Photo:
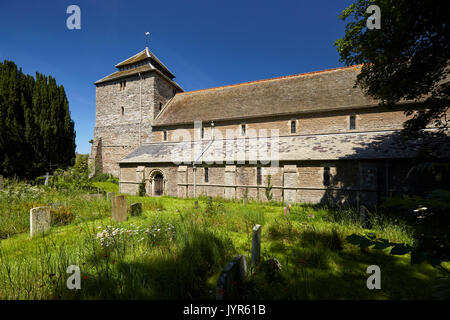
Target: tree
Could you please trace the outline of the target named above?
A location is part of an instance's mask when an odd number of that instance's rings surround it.
[[[410,137],[414,137],[425,134],[422,130],[428,125],[433,125],[439,128],[439,133],[443,133],[448,130],[449,121],[446,117],[449,106],[450,83],[448,77],[450,69],[449,65],[450,55],[450,31],[447,6],[447,1],[441,0],[430,0],[426,1],[416,0],[355,0],[357,1],[344,10],[339,17],[344,21],[353,18],[346,26],[345,35],[342,39],[338,39],[335,44],[340,55],[340,61],[348,65],[362,64],[361,73],[357,76],[356,85],[361,87],[366,94],[380,101],[380,105],[392,107],[403,104],[406,109],[405,114],[412,117],[405,122],[403,133]],[[381,10],[381,29],[367,29],[367,20],[372,13],[366,13],[368,6],[376,4]]]
[[[8,176],[14,175],[24,178],[33,178],[51,170],[56,166],[63,168],[72,165],[75,159],[75,137],[74,124],[70,117],[68,102],[63,86],[58,86],[55,79],[36,73],[36,80],[31,76],[23,74],[12,61],[4,61],[0,66],[0,174]]]

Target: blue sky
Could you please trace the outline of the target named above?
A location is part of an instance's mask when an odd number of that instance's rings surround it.
[[[58,83],[64,86],[67,94],[72,118],[75,122],[77,153],[89,153],[95,122],[95,81],[115,71],[114,65],[145,48],[145,31],[151,32],[149,48],[176,76],[175,80],[186,91],[332,68],[342,66],[333,42],[344,35],[345,23],[337,17],[352,1],[329,0],[303,1],[230,0],[224,1],[213,0],[127,1],[110,0],[70,1],[59,0],[47,1],[26,1],[16,0],[1,5],[0,16],[0,60],[13,60],[25,73],[34,75],[36,71],[55,77]],[[68,30],[66,26],[66,9],[71,3],[81,7],[81,30]]]

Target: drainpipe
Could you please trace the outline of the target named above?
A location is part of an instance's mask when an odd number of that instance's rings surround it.
[[[142,93],[141,95],[142,89],[142,78],[141,73],[138,73],[140,78],[139,85],[139,89],[140,111],[139,129],[139,136],[138,141],[140,147],[141,144],[141,132],[142,114]]]
[[[193,162],[193,169],[194,187],[194,198],[196,198],[196,163],[200,158],[208,149],[212,144],[214,139],[214,123],[215,122],[211,121],[211,126],[212,130],[211,139],[207,146],[206,147],[197,157]]]

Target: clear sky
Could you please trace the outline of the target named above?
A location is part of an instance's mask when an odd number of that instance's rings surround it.
[[[95,122],[95,81],[115,71],[114,65],[135,54],[145,48],[145,32],[150,31],[149,49],[176,75],[175,81],[186,91],[195,90],[255,80],[320,70],[342,66],[333,42],[344,35],[345,23],[338,18],[341,11],[351,4],[352,0],[239,0],[172,0],[168,1],[102,0],[81,1],[77,0],[27,1],[20,0],[10,1],[1,0],[0,11],[0,60],[13,60],[25,73],[34,75],[36,71],[55,77],[58,83],[64,86],[67,94],[72,118],[75,122],[77,153],[89,153]],[[77,4],[81,9],[81,30],[70,30],[66,28],[67,6]]]

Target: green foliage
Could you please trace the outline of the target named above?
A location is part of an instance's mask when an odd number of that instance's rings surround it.
[[[63,86],[57,84],[55,79],[36,73],[36,80],[31,76],[23,74],[12,61],[4,61],[0,66],[0,174],[10,177],[14,176],[31,179],[50,171],[55,167],[66,168],[74,164],[75,156],[75,137],[74,124],[70,117],[68,101]]]
[[[273,196],[272,195],[272,189],[273,187],[271,183],[271,175],[269,174],[267,178],[267,186],[265,188],[265,195],[268,201],[271,201]]]
[[[96,182],[106,182],[119,183],[119,179],[115,177],[111,174],[103,173],[98,173],[90,179],[91,181]]]
[[[50,212],[51,216],[51,224],[54,225],[64,225],[69,224],[74,221],[75,216],[71,209],[73,207],[70,205],[66,206],[59,206],[55,208],[51,208]]]
[[[141,181],[143,182],[139,183],[138,191],[138,195],[142,197],[146,195],[145,182],[146,181]]]
[[[348,65],[363,64],[361,72],[357,77],[357,84],[370,96],[381,101],[382,105],[393,106],[404,100],[411,101],[407,105],[407,114],[413,117],[404,123],[404,133],[415,136],[429,124],[438,127],[443,131],[448,127],[447,120],[445,116],[449,106],[450,85],[446,78],[449,74],[448,62],[450,58],[450,34],[448,30],[447,2],[443,0],[430,1],[412,0],[357,0],[343,11],[339,17],[347,23],[344,37],[335,42],[341,61]],[[372,3],[378,5],[381,11],[381,29],[370,30],[366,26],[367,19],[371,14],[365,12]],[[416,108],[420,108],[420,112],[414,113]],[[421,102],[415,106],[413,102]]]

